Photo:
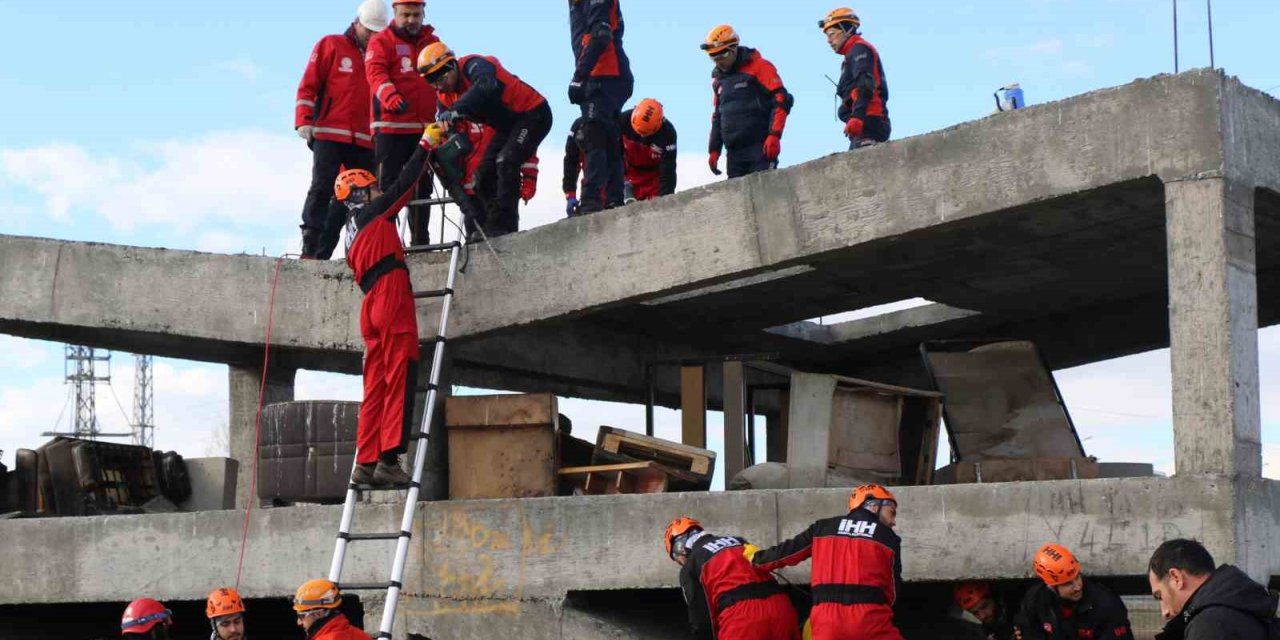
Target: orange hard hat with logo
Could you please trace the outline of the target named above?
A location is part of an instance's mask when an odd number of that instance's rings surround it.
[[[967,611],[975,609],[985,599],[990,598],[991,592],[989,583],[977,581],[969,581],[956,584],[953,591],[954,601],[960,608]]]
[[[732,26],[725,24],[717,26],[710,31],[701,47],[702,50],[713,56],[739,45],[739,39],[738,35]]]
[[[293,601],[293,609],[298,612],[302,612],[320,609],[335,609],[339,607],[342,601],[341,595],[338,586],[334,583],[326,579],[313,579],[302,584],[296,591]]]
[[[645,98],[639,102],[632,112],[631,123],[633,130],[642,137],[648,137],[657,133],[662,127],[664,120],[664,113],[662,104],[653,98]]]
[[[1038,576],[1049,586],[1053,587],[1068,583],[1075,579],[1080,573],[1080,564],[1074,555],[1064,546],[1054,543],[1045,543],[1036,553],[1034,559],[1034,569]]]
[[[206,613],[207,618],[213,619],[238,613],[243,614],[245,609],[242,599],[234,588],[222,587],[212,591],[207,598]]]
[[[897,501],[895,496],[884,487],[878,484],[868,484],[857,487],[853,490],[848,504],[851,511],[860,507],[869,499],[893,501],[896,505]]]
[[[335,181],[334,188],[334,197],[340,202],[348,199],[354,190],[366,188],[377,183],[376,177],[368,171],[363,169],[349,169],[339,174]]]
[[[417,70],[422,76],[429,78],[438,73],[443,67],[456,59],[454,52],[444,42],[435,42],[430,44],[419,53],[417,61]]]
[[[666,528],[664,534],[664,545],[668,556],[674,560],[676,556],[673,552],[674,544],[676,539],[689,533],[696,530],[702,530],[703,528],[697,520],[684,516],[678,516],[669,523]]]
[[[860,27],[860,19],[852,9],[847,7],[841,7],[831,11],[822,19],[818,21],[818,26],[824,31],[832,27],[839,25],[849,25],[855,30]]]

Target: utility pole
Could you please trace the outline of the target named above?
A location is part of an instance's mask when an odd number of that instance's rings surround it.
[[[1177,0],[1172,0],[1173,32],[1174,71],[1176,75],[1179,71],[1178,48],[1178,27],[1177,4]]]
[[[134,443],[148,448],[153,448],[154,436],[153,388],[152,365],[152,355],[136,354],[133,417],[133,435]]]
[[[73,398],[75,409],[71,432],[44,432],[42,436],[65,436],[83,439],[96,440],[102,437],[121,437],[131,435],[127,433],[101,433],[96,413],[96,384],[100,382],[110,383],[110,351],[101,356],[95,348],[75,345],[64,345],[64,379],[66,383],[73,385]]]

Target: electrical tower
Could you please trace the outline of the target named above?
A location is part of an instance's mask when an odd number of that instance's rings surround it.
[[[133,435],[134,443],[149,448],[153,448],[154,429],[152,355],[135,354],[136,359],[133,414]]]
[[[71,433],[48,433],[44,435],[66,435],[74,437],[95,440],[101,435],[96,413],[96,382],[110,382],[110,352],[99,356],[94,348],[72,345],[65,345],[64,379],[66,383],[73,385],[74,414]],[[105,365],[105,375],[99,368],[99,363]]]

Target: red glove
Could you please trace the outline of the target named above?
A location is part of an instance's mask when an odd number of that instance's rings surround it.
[[[392,91],[383,102],[383,106],[388,112],[397,114],[404,113],[409,107],[408,103],[398,92]]]
[[[715,175],[721,175],[721,171],[718,167],[720,156],[720,151],[715,151],[710,153],[708,162],[711,172]]]
[[[520,198],[527,204],[536,194],[538,169],[536,164],[524,164],[521,169],[521,179]]]
[[[775,160],[779,157],[781,149],[779,136],[771,133],[764,142],[763,151],[766,157],[771,160]]]
[[[844,131],[845,135],[851,139],[856,138],[862,135],[864,123],[862,119],[850,117],[847,121]]]

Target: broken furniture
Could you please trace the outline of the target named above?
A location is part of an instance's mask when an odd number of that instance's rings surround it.
[[[277,506],[299,502],[336,503],[344,499],[354,462],[356,433],[360,403],[335,401],[292,401],[266,405],[262,411],[257,480],[257,496]]]
[[[449,499],[507,498],[556,496],[559,440],[557,401],[552,393],[475,396],[451,396],[446,399],[445,423],[448,435]]]
[[[576,464],[559,469],[560,495],[593,495],[627,493],[653,493],[708,490],[714,470],[716,454],[709,450],[681,444],[610,426],[602,426],[598,433],[597,442],[591,453],[591,465],[580,464],[584,441],[568,438],[566,450]]]

